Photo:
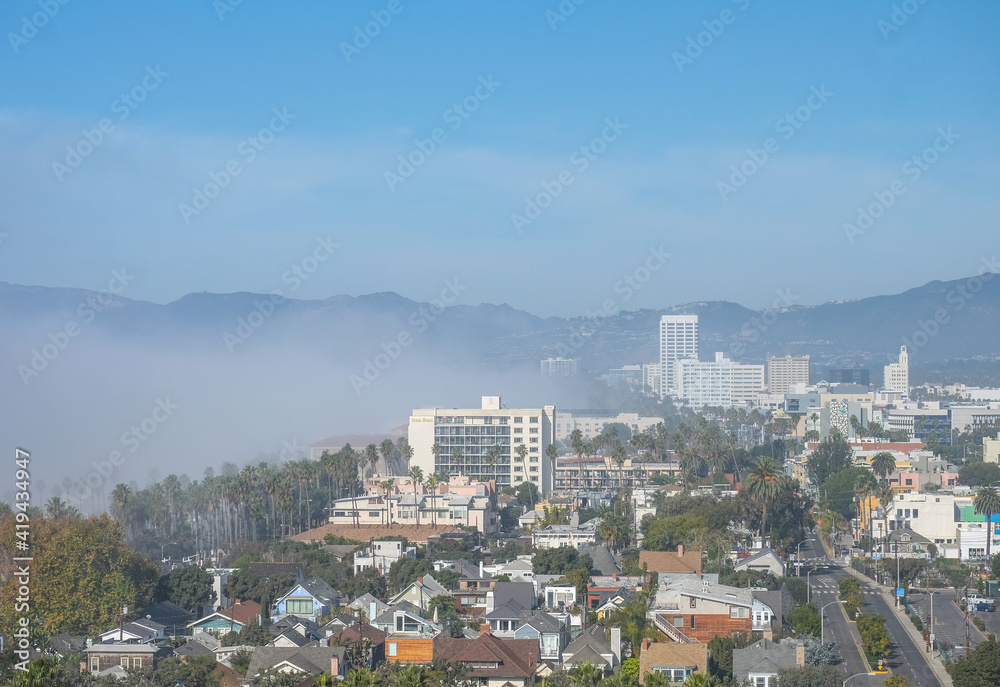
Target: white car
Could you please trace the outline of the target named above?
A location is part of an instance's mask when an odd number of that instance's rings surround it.
[[[966,597],[962,597],[961,600],[962,603],[971,604],[979,602],[984,599],[977,593],[971,593]]]

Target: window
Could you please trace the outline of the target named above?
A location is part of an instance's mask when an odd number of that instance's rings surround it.
[[[905,509],[904,512],[904,517],[906,518],[910,518],[910,509]]]
[[[538,467],[533,466],[529,468],[529,472],[536,473],[538,472]]]
[[[503,425],[507,425],[508,423],[508,418],[506,417],[500,417],[499,420],[499,424]]]
[[[912,514],[912,518],[916,519],[917,517],[918,519],[918,509],[913,509]]]
[[[533,447],[529,448],[529,453],[538,453],[539,451],[538,447]]]
[[[396,642],[387,642],[387,652],[388,656],[397,656],[396,649]]]
[[[344,511],[335,511],[334,514],[335,517],[346,517],[346,512]]]
[[[532,434],[538,434],[540,429],[533,427],[529,429],[529,433]]]
[[[129,665],[129,657],[127,656],[124,656],[120,657],[120,664],[122,668],[128,669]]]
[[[287,599],[285,613],[291,615],[311,615],[313,611],[313,600],[309,598],[307,599]]]
[[[689,600],[689,604],[690,608],[695,608],[696,606],[697,601],[695,597],[691,597]]]
[[[381,513],[381,511],[369,511],[368,513],[369,517],[379,517]]]
[[[538,423],[539,421],[539,417],[537,416],[533,416],[529,418],[529,422],[532,423]]]
[[[673,626],[676,627],[681,628],[684,626],[683,617],[681,616],[674,616],[673,619]]]
[[[522,472],[523,470],[524,469],[520,466],[515,466],[514,468],[514,472]]]
[[[730,618],[750,618],[750,609],[739,607],[730,607]]]
[[[913,481],[912,478],[907,478],[905,483],[907,487],[908,486],[912,486]]]
[[[690,627],[691,629],[695,629],[696,617],[695,615],[691,615],[690,618],[690,623],[691,621]]]
[[[142,666],[142,657],[133,657],[133,659],[132,664],[133,668],[141,668]]]
[[[530,437],[529,439],[529,443],[537,443],[539,442],[539,438],[537,437]]]
[[[532,456],[534,457],[530,457],[529,462],[533,463],[537,463],[540,461],[539,460],[537,456]]]
[[[516,426],[513,430],[514,435],[515,434],[519,434],[523,433],[523,428],[517,427]]]
[[[513,422],[517,424],[523,423],[523,417],[516,417],[516,415],[513,419]]]

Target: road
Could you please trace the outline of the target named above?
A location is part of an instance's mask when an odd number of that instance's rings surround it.
[[[823,621],[826,641],[836,643],[847,675],[863,672],[867,670],[860,648],[860,636],[854,624],[849,623],[838,601],[839,580],[850,575],[839,565],[825,565],[825,553],[817,540],[813,539],[802,546],[802,560],[811,564],[803,568],[819,567],[817,571],[808,575],[813,600],[821,609],[826,606]],[[914,685],[940,687],[940,682],[923,657],[924,647],[916,645],[901,623],[910,621],[887,602],[876,585],[862,580],[862,592],[866,600],[861,613],[881,615],[886,618],[886,628],[893,645],[888,661],[889,667],[893,672],[906,675]],[[882,685],[886,676],[861,676],[852,680],[851,685]]]
[[[804,575],[810,583],[811,599],[821,610],[824,641],[834,643],[841,659],[840,666],[845,672],[845,676],[853,676],[869,672],[860,645],[860,636],[855,625],[849,622],[838,599],[839,585],[832,573],[834,568],[825,565],[825,555],[817,539],[813,539],[801,546],[802,560],[810,565],[803,565],[803,573],[815,566],[822,566],[818,571]],[[851,679],[850,686],[855,687],[874,687],[884,684],[885,675],[874,676],[863,675]]]

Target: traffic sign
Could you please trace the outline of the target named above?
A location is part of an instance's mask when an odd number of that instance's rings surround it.
[[[897,587],[896,590],[896,595],[897,597],[901,597],[905,596],[905,593],[904,588]]]

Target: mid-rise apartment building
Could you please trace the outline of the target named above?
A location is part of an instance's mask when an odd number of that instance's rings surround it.
[[[470,475],[495,480],[498,489],[528,481],[534,483],[542,494],[552,490],[552,466],[545,453],[546,447],[554,442],[556,415],[555,407],[551,405],[534,408],[509,409],[504,407],[499,396],[483,396],[481,409],[445,409],[439,408],[415,409],[409,420],[408,441],[413,450],[411,465],[419,466],[425,474]],[[523,460],[517,453],[522,444],[526,449]],[[493,457],[493,446],[499,446],[498,455]]]
[[[908,362],[908,357],[906,346],[901,346],[898,361],[884,367],[884,382],[883,386],[885,390],[900,392],[908,395],[909,387]]]

